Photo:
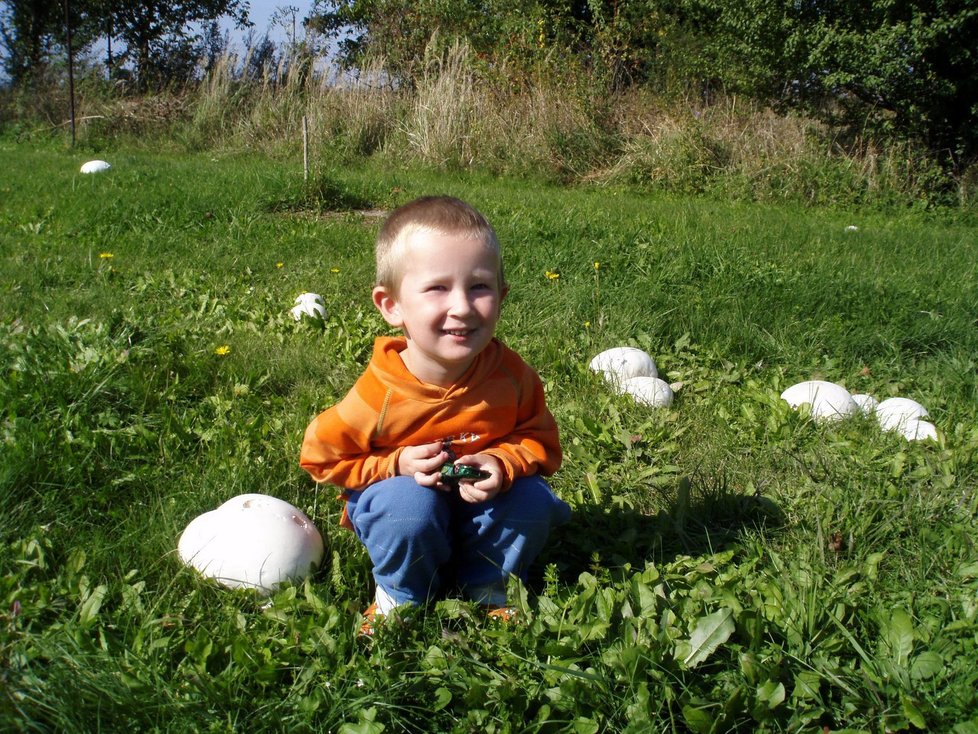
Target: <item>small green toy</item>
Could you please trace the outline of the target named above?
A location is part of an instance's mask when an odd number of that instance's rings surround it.
[[[440,473],[442,481],[448,483],[455,483],[462,479],[471,480],[476,480],[488,478],[491,474],[475,467],[463,464],[455,464],[451,462],[447,462],[441,468]]]
[[[445,441],[443,445],[443,449],[449,456],[449,461],[444,464],[440,471],[441,480],[445,483],[456,486],[460,480],[478,480],[490,477],[490,473],[468,465],[455,463],[456,456],[451,446],[451,441]]]

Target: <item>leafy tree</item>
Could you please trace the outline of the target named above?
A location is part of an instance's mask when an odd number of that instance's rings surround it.
[[[117,61],[130,60],[135,67],[136,77],[143,88],[176,75],[184,76],[190,73],[199,55],[214,46],[214,39],[190,33],[191,25],[199,24],[206,28],[221,17],[230,17],[240,26],[248,24],[248,0],[69,0],[74,48],[83,49],[100,36],[121,40],[126,46]],[[0,37],[7,52],[5,68],[15,83],[48,63],[52,57],[63,52],[65,47],[65,29],[64,0],[5,0],[6,10],[0,18]]]
[[[340,62],[349,67],[355,66],[368,57],[383,58],[388,71],[408,84],[434,38],[448,46],[455,40],[465,40],[479,58],[494,62],[507,62],[519,70],[540,62],[555,48],[582,50],[587,43],[578,34],[582,19],[589,16],[588,0],[538,0],[527,2],[516,0],[316,0],[311,13],[305,20],[306,27],[338,40]]]
[[[248,0],[91,0],[102,4],[104,17],[109,18],[116,36],[127,44],[125,55],[134,64],[138,82],[143,88],[166,81],[169,74],[178,71],[170,57],[174,52],[183,57],[199,38],[188,33],[192,23],[208,24],[222,17],[230,17],[240,26],[248,24]]]
[[[0,15],[0,39],[5,53],[3,62],[4,70],[15,85],[25,82],[33,75],[40,75],[55,58],[62,54],[66,46],[65,19],[65,8],[63,0],[5,0]],[[93,40],[97,32],[93,21],[84,5],[72,2],[68,6],[71,21],[74,47],[83,48]]]
[[[953,163],[974,160],[978,152],[978,5],[956,0],[874,2],[869,9],[845,2],[831,6],[832,13],[815,13],[805,47],[795,33],[794,42],[808,52],[800,57],[805,83],[798,94],[803,103],[816,102],[816,109],[826,109],[822,101],[832,99],[845,122],[859,124],[864,121],[879,129],[922,140],[932,151],[946,155]]]
[[[723,0],[686,0],[685,9],[690,18],[708,19],[708,24],[685,24],[684,31],[700,40],[702,67],[709,65],[729,89],[788,108],[796,108],[848,129],[918,140],[953,165],[962,166],[978,157],[978,10],[978,5],[971,0],[762,0],[728,3]]]

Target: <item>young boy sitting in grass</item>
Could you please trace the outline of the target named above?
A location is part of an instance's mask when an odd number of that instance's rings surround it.
[[[306,430],[299,463],[317,481],[341,486],[346,503],[340,524],[353,529],[372,559],[376,598],[364,614],[364,632],[372,632],[374,619],[404,604],[421,605],[454,585],[468,598],[489,608],[491,615],[510,618],[506,593],[509,576],[523,577],[545,543],[551,528],[569,520],[570,509],[541,477],[557,471],[562,458],[556,423],[547,407],[540,377],[514,352],[493,337],[507,289],[497,235],[482,214],[464,202],[450,197],[422,197],[394,211],[381,227],[376,244],[377,277],[372,300],[387,322],[403,332],[403,337],[377,337],[369,365],[344,399],[315,418]],[[478,474],[470,479],[453,476],[468,472]]]

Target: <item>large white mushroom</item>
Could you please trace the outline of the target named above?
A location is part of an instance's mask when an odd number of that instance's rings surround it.
[[[908,398],[894,397],[885,400],[879,403],[874,412],[879,424],[883,430],[902,430],[903,426],[913,420],[929,417],[929,414],[925,407],[918,402]]]
[[[795,384],[782,392],[781,397],[793,408],[797,408],[804,404],[810,404],[811,416],[816,419],[837,420],[856,414],[860,409],[848,391],[844,387],[827,381],[817,380],[811,380]]]
[[[627,379],[635,377],[658,377],[657,369],[654,361],[649,354],[638,348],[625,346],[607,349],[594,357],[589,364],[589,368],[595,372],[602,373],[605,379],[616,389],[620,390]]]
[[[289,311],[296,321],[300,321],[304,315],[319,320],[326,319],[326,313],[324,298],[319,294],[307,292],[296,297],[295,302],[295,306]]]
[[[621,386],[621,392],[629,395],[639,403],[653,407],[668,407],[672,405],[674,394],[672,388],[668,383],[658,377],[644,376],[637,376],[626,379]]]
[[[912,418],[900,424],[897,430],[902,434],[904,438],[910,441],[921,440],[937,440],[937,433],[936,426],[930,422],[919,418]]]
[[[80,171],[83,174],[88,174],[102,172],[110,169],[111,165],[107,162],[103,160],[92,160],[82,164]]]
[[[869,394],[861,394],[857,393],[851,395],[852,400],[853,400],[864,415],[872,415],[880,402],[873,396]]]
[[[323,540],[318,530],[304,513],[287,502],[267,495],[257,494],[244,494],[229,500],[216,509],[198,516],[187,525],[178,542],[178,552],[183,562],[199,571],[202,575],[230,588],[252,588],[263,594],[271,593],[280,584],[288,580],[297,581],[309,576],[322,562],[324,551]]]

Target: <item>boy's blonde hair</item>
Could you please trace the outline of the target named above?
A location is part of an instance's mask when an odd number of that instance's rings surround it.
[[[447,196],[425,196],[410,202],[392,212],[381,227],[376,243],[376,285],[382,286],[395,294],[398,290],[403,270],[404,250],[411,237],[418,232],[428,231],[446,235],[458,235],[479,239],[496,255],[498,266],[498,284],[501,291],[506,285],[503,270],[501,251],[495,231],[483,215],[473,207],[459,199]]]

